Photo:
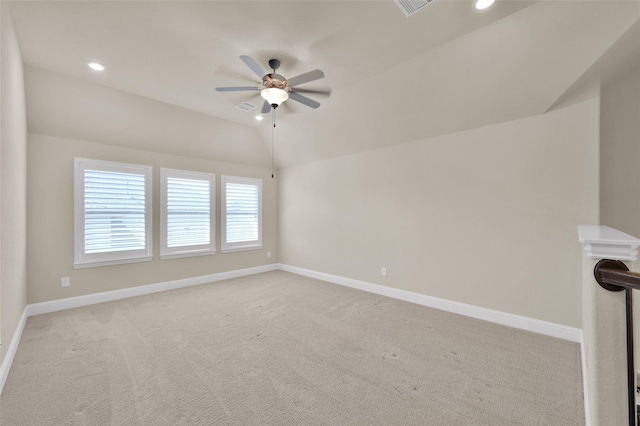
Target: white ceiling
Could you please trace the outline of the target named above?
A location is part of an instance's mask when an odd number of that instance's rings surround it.
[[[599,77],[610,79],[640,63],[640,1],[499,1],[487,11],[475,11],[470,0],[437,0],[407,18],[392,0],[369,1],[20,1],[11,3],[11,11],[26,70],[29,131],[176,154],[263,166],[270,164],[271,128],[269,115],[261,123],[254,119],[262,103],[258,92],[220,93],[214,87],[259,85],[256,76],[238,57],[249,54],[266,70],[269,58],[281,59],[280,74],[290,77],[318,68],[324,71],[326,78],[300,87],[332,90],[329,97],[309,95],[323,104],[315,110],[289,100],[277,110],[276,159],[281,168],[539,114],[571,98],[578,90]],[[249,114],[234,107],[245,100],[259,106]],[[93,72],[85,66],[94,60],[108,67],[103,73]]]

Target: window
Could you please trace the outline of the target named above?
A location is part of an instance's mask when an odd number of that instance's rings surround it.
[[[76,158],[74,174],[75,188],[74,200],[75,204],[75,250],[74,268],[81,268],[152,260],[151,215],[151,185],[152,167],[141,165]]]
[[[215,254],[215,174],[211,174],[168,169],[162,168],[161,173],[161,236],[160,255],[162,259],[180,257]]]
[[[226,176],[222,176],[222,251],[227,252],[256,249],[262,248],[262,179],[257,179]]]

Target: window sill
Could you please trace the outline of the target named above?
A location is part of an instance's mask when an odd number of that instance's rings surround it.
[[[217,252],[214,250],[208,250],[204,251],[193,251],[187,252],[189,251],[174,253],[164,254],[160,254],[160,259],[164,260],[171,259],[180,258],[193,257],[200,256],[213,255]]]
[[[262,249],[262,244],[250,244],[252,245],[236,246],[237,247],[224,248],[220,251],[223,253],[227,253],[252,250],[257,250]]]
[[[152,261],[154,256],[146,256],[140,257],[127,259],[109,260],[98,261],[94,261],[74,262],[74,269],[80,269],[96,267],[117,265],[122,264],[134,263]]]

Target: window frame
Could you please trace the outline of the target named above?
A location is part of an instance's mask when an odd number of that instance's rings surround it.
[[[262,249],[262,218],[263,214],[262,201],[263,197],[262,188],[262,179],[258,178],[252,178],[221,175],[221,252],[226,253],[250,250],[255,250]],[[258,239],[256,240],[226,243],[227,231],[226,227],[227,221],[226,188],[228,183],[233,183],[249,185],[256,185],[258,188]]]
[[[197,256],[212,255],[216,253],[216,234],[215,230],[216,224],[216,177],[215,173],[199,172],[166,168],[161,168],[160,175],[160,251],[160,259],[167,259]],[[174,248],[168,247],[168,216],[167,214],[168,178],[208,181],[210,186],[210,202],[209,206],[210,220],[210,227],[209,244],[203,245],[178,247]]]
[[[153,260],[152,227],[153,203],[152,196],[153,192],[152,183],[152,176],[153,170],[152,166],[136,164],[80,158],[74,158],[74,269],[78,269],[149,261]],[[85,195],[85,170],[93,170],[117,173],[136,174],[143,175],[145,184],[145,248],[137,250],[128,250],[98,253],[85,253],[85,211],[84,207]]]

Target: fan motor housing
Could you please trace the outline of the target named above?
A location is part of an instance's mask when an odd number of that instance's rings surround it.
[[[263,86],[266,88],[276,88],[284,90],[289,91],[289,86],[284,76],[275,73],[266,74],[263,78]]]

